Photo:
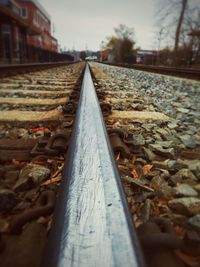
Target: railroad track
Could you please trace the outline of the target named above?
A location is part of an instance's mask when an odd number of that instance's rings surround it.
[[[70,134],[74,118],[77,102],[79,96],[84,63],[57,67],[44,69],[44,66],[36,66],[41,70],[32,72],[33,67],[29,68],[27,66],[26,74],[19,74],[2,78],[0,82],[0,116],[1,126],[0,153],[1,185],[0,189],[1,231],[1,258],[2,266],[39,266],[41,258],[41,253],[47,234],[48,224],[50,225],[52,212],[55,204],[55,199],[58,189],[64,164],[64,155],[67,149]],[[28,225],[24,233],[23,226],[29,221],[36,220],[43,214],[46,219],[40,224],[33,222]],[[16,74],[20,72],[17,67],[15,69]],[[11,258],[10,255],[16,255]]]
[[[4,65],[0,65],[0,77],[5,77],[14,75],[19,74],[27,73],[27,69],[30,72],[43,70],[44,69],[61,66],[73,64],[71,62],[67,62],[63,61],[65,62],[59,62],[41,63],[34,63],[20,64]]]
[[[0,256],[5,266],[29,266],[39,266],[42,258],[41,266],[144,266],[143,254],[148,266],[198,266],[199,262],[199,242],[198,225],[192,222],[199,213],[199,203],[198,162],[200,158],[198,133],[194,133],[197,142],[189,148],[181,143],[174,144],[175,130],[178,126],[182,137],[182,128],[172,121],[169,114],[164,114],[158,104],[149,99],[154,95],[141,97],[128,82],[130,78],[121,70],[115,75],[106,67],[92,63],[90,65],[94,86],[87,65],[81,85],[84,63],[72,65],[2,79],[0,85],[0,101],[3,105],[0,116],[3,125],[1,129],[0,156],[3,181],[0,196],[5,204],[1,206],[1,223]],[[179,203],[181,194],[192,188],[192,195],[187,195],[189,204]],[[189,184],[187,189],[178,188],[177,184]],[[52,215],[57,194],[58,198],[52,222]],[[129,212],[127,206],[123,191],[125,193],[129,209]],[[9,258],[10,253],[18,257]],[[195,93],[195,85],[191,92]],[[193,170],[188,167],[193,164]],[[47,230],[49,234],[46,242]],[[98,98],[95,93],[95,86]]]
[[[105,64],[122,67],[128,68],[145,71],[155,73],[178,77],[185,78],[189,79],[200,80],[200,69],[186,68],[171,67],[157,66],[150,65],[134,64],[116,63],[103,63]]]

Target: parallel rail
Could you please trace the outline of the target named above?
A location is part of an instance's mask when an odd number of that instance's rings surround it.
[[[46,69],[53,67],[57,67],[67,65],[75,63],[73,62],[61,61],[63,62],[58,62],[40,63],[34,63],[20,64],[4,65],[0,65],[0,78],[3,77],[15,75],[24,73]]]
[[[162,74],[175,76],[180,77],[197,80],[200,80],[200,69],[186,68],[167,67],[160,66],[144,65],[137,64],[113,63],[102,63],[115,66],[123,67],[140,70],[156,73]]]
[[[76,118],[67,155],[64,174],[61,184],[52,226],[41,266],[50,267],[72,266],[75,267],[119,267],[124,266],[129,267],[135,267],[144,266],[143,258],[131,218],[129,214],[119,177],[106,131],[102,114],[100,109],[88,65],[86,66]]]

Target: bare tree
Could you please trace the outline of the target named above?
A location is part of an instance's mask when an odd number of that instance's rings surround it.
[[[134,47],[135,43],[134,38],[134,29],[132,28],[127,27],[126,25],[120,24],[118,27],[114,28],[115,34],[115,35],[108,37],[106,42],[104,42],[104,46],[112,48],[112,52],[114,57],[114,60],[117,62],[132,62],[134,59],[134,51],[135,53]]]
[[[181,29],[182,23],[183,25],[184,16],[188,2],[188,0],[182,0],[181,3],[181,7],[179,19],[178,18],[178,23],[176,29],[175,39],[174,48],[174,52],[176,53],[178,48],[180,36]]]
[[[185,46],[188,47],[188,48],[190,52],[190,62],[193,63],[197,64],[200,63],[200,7],[199,9],[193,8],[195,9],[191,9],[189,13],[185,22],[184,28],[187,33],[187,35],[184,41]]]
[[[117,37],[117,38],[122,39],[128,39],[133,41],[134,37],[134,28],[127,27],[127,26],[123,24],[119,24],[119,26],[114,28],[115,33]]]
[[[172,62],[175,64],[181,64],[185,62],[191,62],[193,55],[192,51],[194,48],[194,44],[198,43],[199,38],[188,36],[189,33],[195,29],[198,29],[199,25],[199,13],[200,7],[196,6],[195,8],[191,8],[193,4],[194,6],[194,2],[187,0],[166,0],[161,2],[163,3],[158,10],[157,16],[159,17],[158,21],[160,30],[161,29],[165,28],[165,40],[170,39],[173,44]]]

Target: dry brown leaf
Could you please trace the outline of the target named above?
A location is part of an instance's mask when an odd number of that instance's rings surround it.
[[[116,121],[118,122],[116,122],[113,124],[113,128],[119,128],[121,126],[120,122]]]
[[[64,163],[62,164],[61,165],[58,169],[52,176],[52,178],[54,178],[62,172],[64,167]]]
[[[119,170],[127,170],[129,168],[123,165],[117,165]]]
[[[117,162],[120,158],[120,152],[119,152],[116,158],[116,160]]]
[[[154,165],[146,164],[148,165],[144,165],[142,168],[143,170],[143,174],[146,176],[151,170],[153,166]]]
[[[63,170],[57,170],[52,176],[52,178],[54,178],[58,176],[61,172]]]
[[[56,183],[61,181],[62,177],[60,174],[59,176],[56,176],[58,177],[48,179],[48,180],[41,184],[41,186],[45,186],[51,184]]]

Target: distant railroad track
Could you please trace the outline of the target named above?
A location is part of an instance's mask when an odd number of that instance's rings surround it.
[[[167,75],[175,76],[189,79],[200,80],[200,69],[184,68],[169,67],[159,66],[146,65],[136,64],[115,63],[106,63],[102,62],[105,64],[116,66],[129,68],[146,71],[156,73]]]
[[[0,78],[18,74],[21,74],[29,72],[41,70],[50,68],[55,67],[62,66],[66,65],[73,64],[72,62],[63,61],[61,62],[56,62],[40,63],[36,63],[18,64],[14,64],[0,65]]]

